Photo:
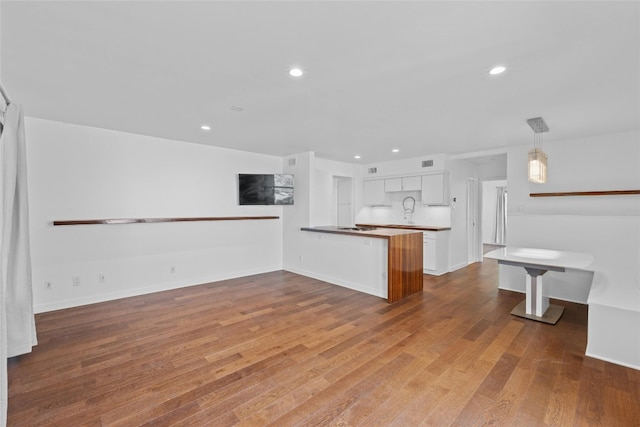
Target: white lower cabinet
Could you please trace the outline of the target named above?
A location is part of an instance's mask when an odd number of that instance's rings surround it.
[[[430,238],[424,237],[423,242],[424,242],[423,257],[423,270],[435,271],[437,264],[437,240],[434,238]]]
[[[449,266],[448,256],[449,240],[449,230],[444,230],[442,231],[423,231],[423,271],[425,274],[436,275],[440,275],[448,272]]]

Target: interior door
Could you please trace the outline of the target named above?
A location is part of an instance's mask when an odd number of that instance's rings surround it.
[[[478,217],[478,180],[474,178],[468,178],[467,183],[467,237],[468,259],[469,264],[479,261],[478,253],[479,254]]]
[[[352,204],[353,195],[352,188],[352,178],[340,177],[337,182],[337,225],[343,227],[348,226],[352,226],[354,222]]]

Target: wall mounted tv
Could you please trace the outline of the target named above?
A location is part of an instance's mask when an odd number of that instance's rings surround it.
[[[239,205],[294,205],[294,179],[293,175],[287,174],[239,174]]]

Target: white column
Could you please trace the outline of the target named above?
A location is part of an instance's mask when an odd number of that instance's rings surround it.
[[[532,276],[527,272],[526,279],[526,314],[542,317],[549,307],[549,299],[547,296],[543,296],[544,290],[542,277],[542,273],[536,276]]]

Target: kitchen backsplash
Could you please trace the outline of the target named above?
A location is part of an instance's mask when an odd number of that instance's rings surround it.
[[[363,207],[356,215],[356,223],[398,224],[408,224],[408,219],[406,216],[401,202],[393,202],[390,207]],[[451,227],[451,208],[448,206],[426,206],[416,203],[414,212],[412,216],[412,223],[421,225]]]

